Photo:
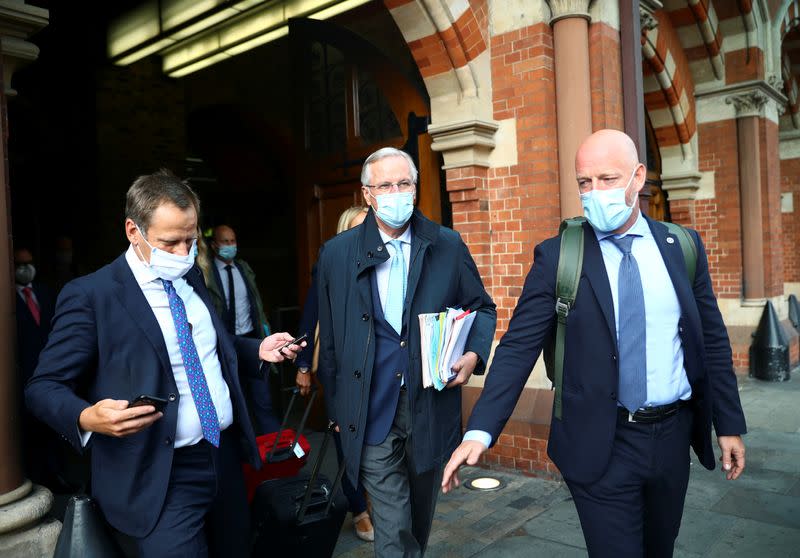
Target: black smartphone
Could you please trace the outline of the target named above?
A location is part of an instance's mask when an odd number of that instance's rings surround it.
[[[282,346],[279,350],[286,348],[291,345],[298,345],[304,341],[308,339],[308,333],[304,333],[298,337],[289,342],[288,342]]]
[[[155,412],[163,412],[169,400],[160,397],[149,395],[139,395],[129,404],[128,408],[140,406],[150,405],[155,408]]]

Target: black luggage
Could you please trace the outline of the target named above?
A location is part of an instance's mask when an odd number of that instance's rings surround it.
[[[253,546],[253,558],[273,557],[277,558],[290,557],[329,558],[333,554],[347,510],[347,502],[340,488],[345,463],[340,463],[337,475],[333,482],[320,472],[321,464],[332,435],[332,428],[328,428],[310,475],[268,480],[258,486],[252,504],[252,522],[255,539]]]

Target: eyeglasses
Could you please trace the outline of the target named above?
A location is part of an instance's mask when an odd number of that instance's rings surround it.
[[[409,191],[414,188],[415,184],[409,180],[405,179],[397,182],[385,182],[380,184],[374,185],[367,185],[367,187],[376,189],[379,194],[387,193],[391,191],[395,185],[400,192],[405,192]]]

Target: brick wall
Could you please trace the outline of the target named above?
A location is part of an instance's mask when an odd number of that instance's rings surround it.
[[[446,170],[446,185],[452,209],[453,228],[458,231],[469,248],[485,285],[490,293],[494,283],[491,261],[490,228],[488,206],[487,169],[483,167],[464,167]]]
[[[619,32],[611,27],[604,23],[592,23],[589,28],[590,85],[591,89],[592,119],[592,125],[593,131],[608,128],[623,130],[624,126]]]
[[[480,465],[489,468],[513,469],[533,476],[556,479],[560,477],[560,472],[547,455],[547,439],[534,437],[505,434],[501,434],[495,446],[481,456]]]
[[[497,121],[516,117],[518,165],[490,169],[488,174],[491,233],[491,255],[492,279],[490,293],[498,307],[497,340],[506,331],[510,317],[521,291],[525,276],[532,262],[533,246],[556,232],[560,220],[558,179],[557,144],[552,32],[549,25],[543,23],[491,37],[491,55],[494,117]]]
[[[699,125],[699,171],[714,171],[715,195],[714,200],[698,200],[694,202],[693,221],[677,221],[695,227],[701,235],[708,252],[713,288],[719,298],[738,298],[742,296],[741,220],[738,169],[738,150],[736,121],[732,119]],[[674,215],[676,210],[670,205]]]
[[[778,137],[778,124],[768,119],[762,118],[759,126],[762,181],[762,207],[764,238],[764,275],[766,297],[778,296],[783,294],[784,268],[783,231],[780,204],[780,167]]]
[[[793,197],[794,211],[790,213],[783,213],[781,217],[783,233],[784,282],[800,282],[800,223],[797,216],[800,211],[800,158],[780,160],[780,186],[781,192],[791,192]]]

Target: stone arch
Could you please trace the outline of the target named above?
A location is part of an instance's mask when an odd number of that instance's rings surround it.
[[[670,19],[664,11],[654,13],[655,20],[643,30],[642,41],[645,87],[645,107],[651,120],[662,156],[665,160],[675,158],[664,152],[666,148],[679,147],[682,159],[694,159],[692,140],[696,130],[694,91],[694,84],[686,57]]]
[[[478,74],[470,64],[481,54],[486,51],[489,43],[488,22],[488,8],[486,0],[419,0],[383,0],[405,39],[424,79],[452,74],[451,84],[462,96],[477,96],[479,87]]]
[[[796,65],[800,59],[800,47],[792,48],[787,48],[787,39],[792,42],[800,41],[800,0],[794,0],[786,6],[786,12],[775,21],[780,24],[780,42],[776,49],[779,53],[780,67],[780,77],[783,82],[783,91],[788,100],[787,109],[792,127],[800,130],[800,81],[792,67],[793,58]]]

